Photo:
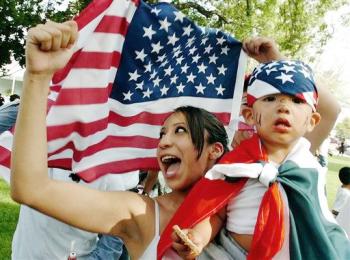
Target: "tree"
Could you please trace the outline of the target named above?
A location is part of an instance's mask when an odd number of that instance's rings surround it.
[[[200,25],[223,29],[233,34],[237,39],[241,40],[253,35],[263,35],[273,37],[280,46],[282,52],[294,58],[302,57],[312,61],[317,54],[321,52],[323,46],[331,35],[323,19],[327,11],[335,10],[348,1],[344,0],[286,0],[282,1],[274,0],[199,0],[173,0],[172,2],[175,6]],[[1,17],[5,17],[0,23],[0,37],[1,41],[0,68],[9,63],[12,55],[22,66],[24,62],[23,39],[26,29],[43,20],[44,17],[50,18],[56,21],[63,21],[75,15],[85,7],[92,0],[71,0],[68,9],[64,11],[57,11],[55,7],[63,0],[50,0],[48,6],[43,6],[39,0],[27,0],[23,1],[15,0],[0,0],[2,3],[0,7]],[[306,58],[306,50],[307,46],[313,46],[317,52]],[[344,23],[349,22],[349,17],[343,16]],[[144,0],[150,3],[158,2],[160,0]]]
[[[344,139],[342,138],[349,139],[350,139],[350,118],[348,117],[341,122],[337,124],[335,130],[336,128],[336,136],[340,139]]]
[[[0,17],[3,17],[0,20],[0,50],[1,48],[0,57],[0,68],[2,68],[2,72],[4,72],[3,65],[11,63],[11,57],[20,62],[21,65],[24,65],[24,38],[27,28],[38,22],[42,20],[41,14],[44,12],[43,8],[39,0],[23,1],[4,0],[0,0]]]
[[[79,0],[71,1],[70,7],[65,11],[57,11],[56,7],[61,4],[63,0],[50,1],[45,5],[42,0],[0,0],[0,17],[3,17],[0,20],[0,76],[5,76],[7,72],[4,67],[4,65],[10,64],[13,58],[23,67],[25,62],[24,52],[25,36],[28,29],[36,24],[41,23],[46,19],[51,19],[57,21],[62,21],[72,17],[87,5],[92,0]]]

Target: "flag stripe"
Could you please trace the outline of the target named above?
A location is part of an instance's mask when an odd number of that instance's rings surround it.
[[[99,143],[90,146],[86,149],[82,151],[75,150],[73,157],[74,162],[79,162],[86,156],[90,156],[104,149],[112,148],[116,148],[121,147],[119,148],[130,147],[139,148],[152,149],[158,145],[159,139],[157,138],[152,138],[141,136],[109,136]],[[68,149],[74,149],[74,145],[71,141],[64,146],[48,155],[50,156]]]
[[[0,159],[1,165],[5,166],[6,168],[10,168],[10,163],[11,159],[9,155],[10,151],[2,146],[2,143],[0,146]]]
[[[121,56],[120,52],[114,51],[110,53],[109,52],[105,53],[97,52],[80,52],[79,57],[79,59],[73,64],[72,65],[73,68],[88,68],[105,69],[109,69],[113,64],[113,67],[119,67],[120,57]]]
[[[127,31],[127,28],[129,24],[125,17],[111,16],[104,16],[100,23],[99,24],[96,28],[95,32],[113,33],[117,34],[121,34],[125,36]]]

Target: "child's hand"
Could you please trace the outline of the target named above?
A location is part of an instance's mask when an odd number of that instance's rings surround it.
[[[276,43],[273,39],[265,37],[253,37],[255,38],[250,38],[243,41],[243,48],[246,53],[251,57],[258,61],[258,62],[263,63],[269,62],[275,60],[279,60],[284,59],[283,55],[280,52]]]
[[[251,130],[240,130],[235,132],[231,145],[231,146],[233,149],[237,147],[241,142],[252,137],[254,132]]]
[[[198,242],[195,237],[192,233],[190,229],[183,229],[181,230],[176,224],[173,228],[174,230],[171,237],[173,241],[173,242],[172,246],[179,256],[183,258],[184,259],[194,259],[198,256],[199,256],[203,248]]]

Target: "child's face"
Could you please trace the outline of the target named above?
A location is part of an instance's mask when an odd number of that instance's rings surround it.
[[[264,143],[286,147],[294,145],[299,138],[303,136],[307,132],[312,131],[315,126],[319,121],[320,117],[318,113],[312,112],[312,108],[304,101],[296,97],[283,94],[275,94],[266,96],[259,99],[254,103],[253,107],[248,109],[250,111],[244,113],[245,117],[250,123],[255,125],[258,133]]]

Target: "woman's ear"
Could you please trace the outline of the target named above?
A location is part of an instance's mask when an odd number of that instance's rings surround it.
[[[244,116],[245,123],[246,123],[252,126],[253,124],[254,126],[254,122],[253,111],[252,107],[248,107],[246,106],[242,109],[242,113],[241,111],[243,118]]]
[[[221,157],[224,152],[224,148],[222,144],[223,143],[217,142],[215,142],[215,143],[211,145],[211,148],[209,154],[209,158],[212,160],[216,160]]]
[[[311,115],[310,122],[309,126],[307,130],[309,131],[307,132],[311,132],[319,123],[321,119],[321,115],[317,112],[313,112]]]

